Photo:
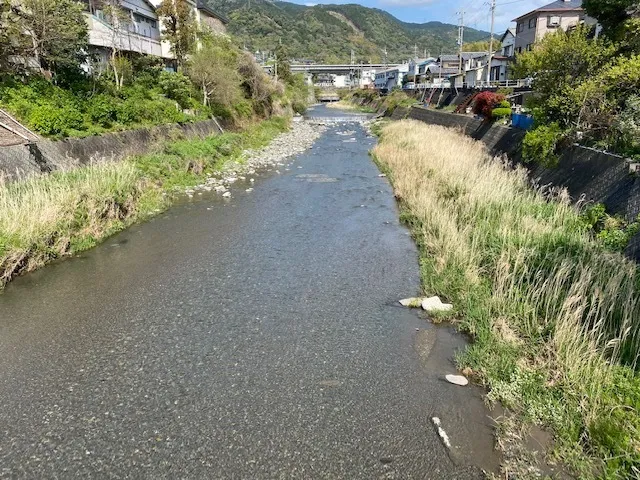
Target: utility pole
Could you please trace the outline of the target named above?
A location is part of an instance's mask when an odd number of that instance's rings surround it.
[[[487,85],[491,84],[490,83],[491,73],[491,66],[493,54],[493,46],[494,24],[495,20],[496,0],[491,0],[491,29],[490,36],[488,57],[487,74]]]
[[[418,49],[417,44],[414,44],[414,59],[417,60],[418,58]]]
[[[456,12],[459,16],[459,29],[458,34],[459,56],[459,72],[457,73],[462,73],[462,58],[464,39],[464,17],[465,11]]]
[[[385,69],[387,66],[387,50],[386,45],[383,51],[384,55],[384,63]]]

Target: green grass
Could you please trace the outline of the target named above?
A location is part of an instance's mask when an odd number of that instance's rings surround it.
[[[504,404],[514,413],[517,432],[528,425],[540,425],[553,433],[555,446],[548,459],[562,462],[579,478],[627,479],[637,477],[640,469],[640,376],[635,372],[640,344],[640,274],[635,264],[612,250],[609,239],[595,232],[581,214],[561,196],[551,201],[529,187],[525,171],[510,169],[489,157],[482,145],[453,131],[412,121],[401,121],[382,126],[380,143],[372,152],[393,185],[402,210],[402,220],[410,227],[419,249],[422,284],[425,295],[438,295],[455,306],[457,326],[471,335],[474,341],[458,358],[459,368],[470,368],[474,379],[488,388],[488,400]],[[505,473],[526,472],[517,459],[507,458]],[[511,430],[504,436],[512,441],[519,434]]]
[[[160,146],[156,152],[127,159],[121,162],[95,165],[0,185],[0,288],[17,275],[36,269],[52,260],[91,248],[107,237],[166,208],[170,204],[173,193],[187,187],[197,185],[231,161],[239,161],[243,150],[263,147],[278,134],[289,128],[289,118],[276,117],[250,126],[240,133],[227,133],[202,139],[175,140]]]

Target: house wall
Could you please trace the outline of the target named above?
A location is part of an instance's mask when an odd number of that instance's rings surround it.
[[[587,23],[596,23],[593,20],[585,17],[583,12],[569,11],[552,11],[548,12],[537,12],[522,18],[518,23],[524,23],[524,31],[516,33],[515,46],[515,51],[518,52],[520,48],[525,51],[528,45],[532,44],[541,39],[548,33],[557,31],[559,29],[566,30],[573,26],[575,26],[584,18]],[[547,27],[547,20],[549,16],[556,16],[560,17],[560,27]],[[529,21],[534,18],[538,19],[534,28],[529,28]]]
[[[219,19],[210,15],[203,11],[199,11],[200,13],[200,20],[201,24],[207,26],[212,32],[220,34],[226,34],[226,27],[224,23]]]
[[[158,56],[163,56],[161,47],[159,29],[155,33],[155,38],[134,33],[129,30],[115,31],[109,24],[95,16],[85,12],[85,18],[88,25],[89,41],[89,45],[109,49],[115,46],[117,49]]]
[[[514,55],[515,39],[515,37],[511,35],[507,35],[501,45],[502,47],[502,55],[507,57],[512,56]]]

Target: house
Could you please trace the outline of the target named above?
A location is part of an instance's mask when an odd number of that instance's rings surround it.
[[[514,46],[515,53],[519,53],[531,49],[534,43],[540,40],[549,33],[557,31],[561,29],[565,31],[582,23],[596,25],[596,20],[587,16],[582,6],[582,0],[558,0],[523,15],[513,20],[517,25]]]
[[[446,67],[440,64],[431,64],[426,67],[424,77],[424,82],[429,87],[437,87],[441,86],[446,87],[450,77],[459,73],[458,64],[454,67],[450,66]]]
[[[374,82],[375,88],[382,91],[390,91],[395,88],[401,86],[405,76],[408,72],[409,68],[409,64],[404,64],[397,67],[391,68],[376,72]]]
[[[508,28],[505,32],[501,38],[501,48],[500,55],[506,57],[513,57],[515,53],[515,48],[516,30],[513,28]]]
[[[108,62],[112,49],[160,57],[171,58],[163,54],[159,21],[154,5],[146,0],[119,0],[119,8],[123,15],[119,18],[114,18],[102,7],[102,3],[91,0],[85,0],[86,9],[85,16],[88,25],[89,47],[90,51],[100,64]]]
[[[413,82],[416,84],[424,83],[425,79],[425,73],[428,66],[436,63],[437,59],[430,57],[425,59],[419,60],[413,60],[409,62],[409,66],[408,71],[406,77],[409,82]]]
[[[201,27],[206,27],[211,31],[218,34],[226,34],[226,26],[230,21],[224,16],[218,13],[201,0],[198,0],[196,7],[196,20]]]
[[[372,88],[374,87],[376,71],[374,70],[361,70],[358,77],[358,83],[359,87],[364,88]]]

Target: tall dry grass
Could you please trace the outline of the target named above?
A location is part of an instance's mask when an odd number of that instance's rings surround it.
[[[135,215],[137,210],[137,203],[142,195],[140,175],[132,163],[122,162],[91,166],[44,176],[39,176],[16,182],[0,184],[0,287],[17,274],[35,269],[50,259],[90,246]]]
[[[385,126],[374,154],[382,169],[386,169],[422,252],[421,263],[425,293],[442,295],[456,304],[464,327],[476,336],[477,344],[471,347],[467,360],[478,369],[481,377],[495,392],[495,398],[525,407],[530,420],[554,424],[567,439],[575,439],[586,456],[635,455],[638,460],[637,411],[640,401],[640,384],[631,373],[633,400],[620,400],[617,381],[620,365],[636,366],[640,336],[640,283],[636,265],[619,254],[608,253],[592,236],[563,192],[555,192],[553,200],[530,187],[524,169],[514,169],[491,157],[482,144],[452,130],[414,121],[401,121]],[[623,418],[612,419],[622,439],[602,441],[602,421],[617,409],[625,412]],[[619,468],[623,479],[628,465]],[[610,452],[595,455],[594,450]]]

